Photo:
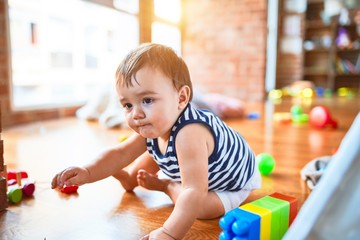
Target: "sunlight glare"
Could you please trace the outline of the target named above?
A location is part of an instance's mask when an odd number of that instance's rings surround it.
[[[154,11],[156,16],[167,20],[175,23],[179,23],[181,16],[181,1],[179,0],[155,0],[154,3]]]

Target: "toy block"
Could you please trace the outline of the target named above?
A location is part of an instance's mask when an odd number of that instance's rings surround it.
[[[297,199],[290,196],[287,196],[276,192],[272,194],[241,206],[229,212],[221,218],[219,224],[223,230],[220,235],[220,240],[255,239],[262,239],[280,240],[285,234],[289,227],[290,221],[293,221],[297,214]]]
[[[218,238],[221,240],[242,239],[246,239],[255,240],[260,239],[260,217],[256,214],[237,208],[232,210],[225,215],[221,218],[219,224],[223,231]]]
[[[298,210],[298,202],[296,198],[291,196],[286,195],[276,192],[274,193],[269,195],[269,196],[280,199],[286,201],[288,201],[290,205],[289,222],[289,226],[291,225],[295,218],[297,214]]]
[[[254,201],[250,203],[250,204],[270,210],[272,212],[271,223],[270,235],[270,239],[280,239],[283,237],[287,230],[289,225],[289,212],[290,206],[289,202],[268,196],[266,196],[262,198]]]
[[[5,210],[8,206],[7,189],[7,183],[6,179],[1,176],[0,177],[0,211],[1,211]]]
[[[260,224],[260,239],[263,240],[268,240],[270,239],[271,219],[272,212],[270,210],[253,205],[249,203],[241,206],[239,208],[247,211],[258,215],[261,217]]]

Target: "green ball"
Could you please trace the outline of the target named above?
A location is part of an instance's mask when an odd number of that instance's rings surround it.
[[[308,114],[302,113],[303,114],[293,115],[292,118],[292,122],[295,123],[307,123],[309,121],[309,117]]]
[[[290,111],[292,115],[299,115],[303,113],[302,109],[300,105],[294,105],[292,106]]]
[[[9,200],[13,203],[17,203],[21,201],[22,199],[22,190],[18,188],[14,188],[10,190],[7,194]]]
[[[275,166],[275,161],[273,157],[270,154],[266,153],[262,153],[257,155],[256,160],[258,164],[258,168],[260,172],[262,175],[266,175],[270,174],[273,170]]]

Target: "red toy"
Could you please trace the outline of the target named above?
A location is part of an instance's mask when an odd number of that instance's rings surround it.
[[[77,185],[73,185],[71,186],[64,186],[61,190],[61,192],[68,194],[71,194],[77,192],[78,187]]]
[[[31,182],[27,183],[25,183],[22,187],[22,191],[25,196],[29,196],[29,197],[33,196],[33,194],[35,190],[35,184]]]
[[[28,175],[26,172],[22,171],[9,171],[7,174],[9,191],[7,193],[8,198],[11,203],[17,203],[21,201],[24,195],[25,196],[29,197],[33,196],[35,189],[35,184],[28,179]]]
[[[21,179],[28,178],[28,176],[27,172],[23,171],[8,171],[7,175],[7,179],[10,180],[17,180],[19,173],[21,178]]]
[[[317,106],[313,108],[310,113],[309,121],[312,126],[319,128],[323,128],[327,126],[331,126],[333,128],[337,128],[337,122],[331,118],[331,115],[328,109],[322,106]]]

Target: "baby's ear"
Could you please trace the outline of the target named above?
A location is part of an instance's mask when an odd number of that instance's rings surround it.
[[[184,109],[187,105],[189,101],[191,93],[191,90],[189,86],[185,85],[181,87],[178,92],[179,94],[179,109]]]

